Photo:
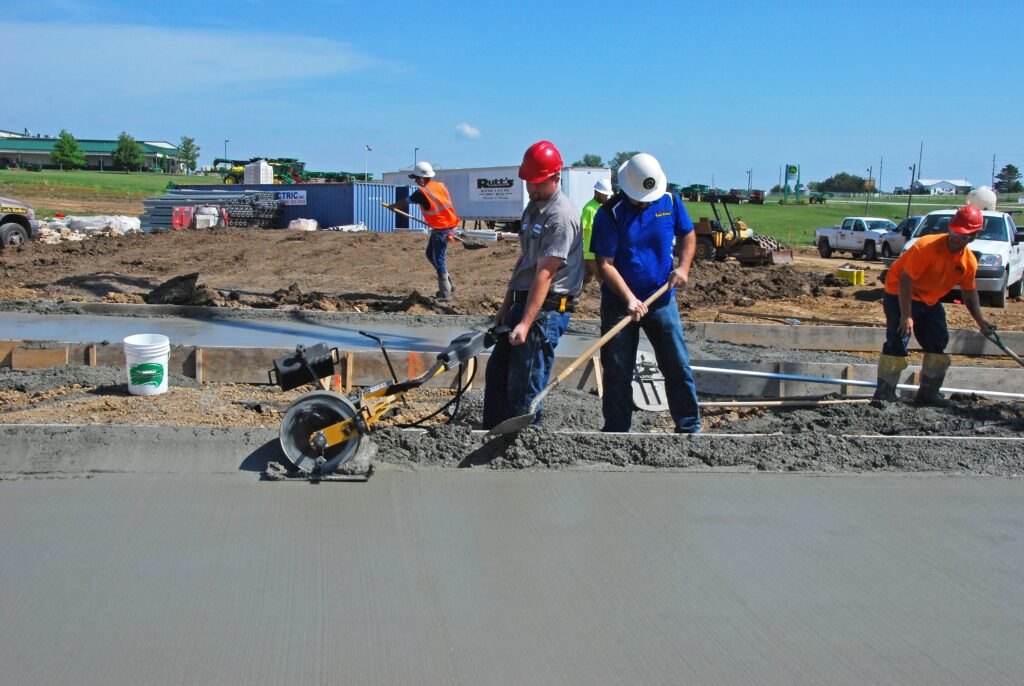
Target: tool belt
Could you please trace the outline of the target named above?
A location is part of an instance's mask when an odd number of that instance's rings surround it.
[[[542,309],[554,311],[560,313],[573,312],[575,308],[575,295],[549,293],[542,304]],[[530,291],[512,291],[512,303],[526,302]]]

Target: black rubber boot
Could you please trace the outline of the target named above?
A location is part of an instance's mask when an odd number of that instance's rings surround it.
[[[441,300],[449,300],[451,297],[451,287],[448,274],[446,273],[438,276],[438,291],[435,297]]]
[[[883,402],[898,402],[897,387],[900,375],[907,366],[907,357],[883,354],[879,357],[876,389],[872,400]]]
[[[925,353],[922,365],[919,388],[914,401],[915,405],[945,408],[949,407],[953,404],[943,397],[939,391],[951,362],[949,355],[933,353]]]
[[[447,276],[447,277],[451,294],[452,293],[456,292],[456,288],[453,280],[449,272]]]

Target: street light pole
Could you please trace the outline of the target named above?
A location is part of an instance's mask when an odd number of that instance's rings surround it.
[[[419,148],[415,146],[414,151],[414,167],[418,162],[418,152]]]
[[[749,195],[751,191],[752,185],[752,168],[748,170],[747,169],[748,182],[747,193],[749,197]]]
[[[224,158],[227,159],[227,145],[230,141],[226,138],[224,141]]]
[[[915,164],[908,168],[911,170],[911,179],[910,186],[908,189],[908,199],[906,217],[910,217],[911,206],[911,202],[913,190],[914,179],[917,166]]]
[[[867,170],[868,174],[868,178],[865,187],[866,194],[865,201],[865,208],[864,213],[867,214],[870,194],[872,175],[873,168],[869,167]]]

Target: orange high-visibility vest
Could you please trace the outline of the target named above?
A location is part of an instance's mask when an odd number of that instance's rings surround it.
[[[422,214],[426,222],[431,228],[441,230],[455,228],[460,221],[456,214],[446,186],[439,181],[429,180],[426,185],[420,187],[430,204],[430,208],[422,210]]]

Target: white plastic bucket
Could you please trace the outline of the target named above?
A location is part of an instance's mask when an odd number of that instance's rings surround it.
[[[129,393],[135,395],[154,395],[163,393],[167,390],[170,348],[168,336],[156,334],[135,334],[122,339],[126,358],[126,369]]]

